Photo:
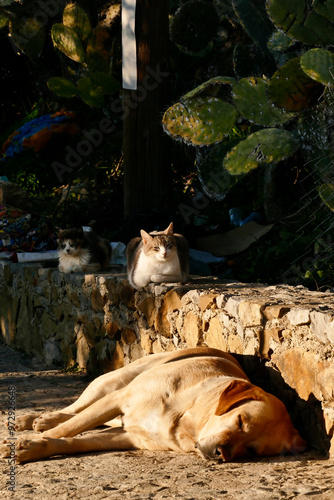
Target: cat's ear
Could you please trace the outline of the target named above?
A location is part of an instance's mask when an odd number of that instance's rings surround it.
[[[167,234],[172,235],[173,233],[173,222],[171,222],[167,229],[164,232],[164,234]]]
[[[146,232],[147,231],[141,230],[140,232],[142,239],[143,243],[146,244],[153,240],[153,237]]]

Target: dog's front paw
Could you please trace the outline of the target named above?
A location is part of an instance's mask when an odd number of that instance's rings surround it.
[[[49,438],[22,438],[14,442],[6,439],[0,447],[0,452],[4,458],[12,457],[19,463],[34,461],[49,457],[52,453],[52,448]]]
[[[33,429],[33,423],[35,419],[39,416],[39,413],[30,413],[22,416],[16,417],[15,428],[16,431],[31,430]]]
[[[7,458],[11,456],[11,452],[13,454],[13,458],[15,456],[15,452],[16,444],[14,441],[4,440],[0,443],[0,457],[3,458]]]
[[[59,424],[64,422],[71,418],[71,415],[67,415],[63,413],[59,412],[49,412],[51,413],[46,413],[38,416],[33,422],[32,427],[34,431],[39,432],[43,432],[47,430],[51,429],[55,427]]]

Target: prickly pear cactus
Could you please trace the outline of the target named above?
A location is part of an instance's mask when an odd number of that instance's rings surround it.
[[[288,112],[302,111],[314,105],[317,101],[323,91],[323,86],[314,80],[308,77],[301,67],[300,62],[300,57],[293,59],[277,70],[271,79],[268,85],[269,97],[274,104]]]
[[[334,53],[322,48],[315,48],[317,49],[312,49],[303,54],[301,58],[301,66],[303,70],[308,76],[314,80],[323,84],[323,85],[334,84]]]
[[[101,72],[92,72],[90,75],[91,81],[93,86],[102,90],[103,94],[111,95],[112,94],[119,90],[120,86],[120,85],[116,79],[112,77],[109,73]]]
[[[285,32],[291,37],[305,44],[318,45],[334,45],[333,8],[332,2],[314,1],[312,3],[308,0],[267,0],[266,5],[267,11],[274,24]]]
[[[77,96],[79,92],[77,87],[71,82],[65,78],[61,77],[53,77],[48,80],[47,85],[49,89],[50,90],[56,94],[61,97],[69,98]]]
[[[91,107],[99,107],[103,106],[104,102],[104,96],[102,88],[93,84],[91,78],[87,77],[82,77],[78,82],[78,89],[79,95],[84,102]]]
[[[10,17],[9,16],[6,12],[1,12],[0,10],[0,29],[1,29],[8,25]]]
[[[79,36],[73,29],[58,23],[53,25],[51,31],[51,35],[54,46],[68,57],[73,60],[79,63],[83,63],[86,57],[84,49],[81,41]]]
[[[182,5],[175,13],[170,24],[170,36],[172,41],[180,47],[192,52],[198,52],[205,48],[216,34],[219,27],[220,18],[213,4],[202,0],[190,0]]]
[[[15,45],[30,58],[32,59],[40,55],[44,45],[45,35],[45,30],[35,18],[25,17],[20,18],[18,17],[10,21],[9,26],[11,38]]]
[[[179,139],[188,144],[200,146],[213,144],[222,140],[234,126],[237,116],[237,112],[234,106],[215,97],[199,97],[175,104],[166,111],[163,117],[163,127],[166,132],[175,139]]]
[[[245,174],[263,164],[276,163],[293,154],[297,147],[297,145],[290,132],[281,129],[271,128],[261,130],[252,134],[242,141],[229,152],[226,156],[223,164],[225,169],[232,175],[236,175]]]
[[[273,58],[268,56],[269,52],[265,53],[258,44],[249,45],[242,43],[238,43],[234,49],[233,60],[234,70],[238,78],[246,77],[250,75],[262,77],[263,75],[270,77],[276,69]]]
[[[313,0],[313,7],[316,12],[320,15],[324,17],[333,22],[334,22],[334,0]]]
[[[277,31],[273,32],[267,43],[268,48],[273,52],[284,51],[288,50],[291,47],[296,43],[296,41],[292,39],[287,35],[283,32],[279,30],[275,30]]]
[[[208,197],[217,201],[222,201],[233,186],[235,186],[244,175],[232,175],[223,168],[223,161],[227,152],[231,149],[231,143],[225,144],[221,143],[212,147],[208,154],[202,154],[202,149],[197,151],[196,160],[196,166],[198,174],[203,190]]]
[[[328,183],[320,185],[317,189],[317,190],[321,199],[326,205],[328,207],[333,211],[334,211],[334,185],[329,183]]]
[[[63,24],[68,27],[72,29],[77,33],[81,40],[85,40],[90,34],[92,29],[89,17],[87,13],[80,7],[73,3],[68,3],[63,12]]]
[[[265,8],[265,4],[263,0],[233,0],[233,7],[238,16],[239,20],[250,37],[264,49],[267,47],[267,42],[271,35],[274,29],[274,27],[267,14]]]
[[[252,77],[239,80],[233,87],[232,95],[238,111],[243,116],[251,122],[261,125],[271,127],[288,122],[290,120],[295,116],[291,113],[287,113],[281,109],[275,107],[269,99],[267,93],[267,80],[260,78],[255,78]]]
[[[204,93],[208,94],[212,92],[214,93],[216,88],[218,91],[220,86],[227,84],[233,84],[237,81],[232,77],[223,77],[217,76],[205,82],[191,91],[181,97],[181,100],[187,100]]]

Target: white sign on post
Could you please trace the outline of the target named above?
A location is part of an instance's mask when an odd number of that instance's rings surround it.
[[[123,89],[136,90],[137,88],[137,64],[136,43],[135,28],[136,0],[122,0],[122,71]]]

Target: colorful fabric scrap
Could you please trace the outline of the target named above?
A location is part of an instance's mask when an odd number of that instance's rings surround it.
[[[49,250],[53,250],[57,248],[57,239],[56,232],[53,227],[51,222],[46,216],[42,216],[35,214],[29,214],[19,209],[6,205],[0,205],[0,251],[14,251],[35,252]]]
[[[2,147],[1,152],[2,157],[0,161],[3,161],[10,158],[26,149],[32,149],[37,152],[46,147],[53,134],[65,133],[68,135],[74,135],[79,132],[79,128],[73,121],[75,117],[75,113],[66,111],[61,111],[54,114],[44,115],[26,123],[13,133],[8,138]]]

